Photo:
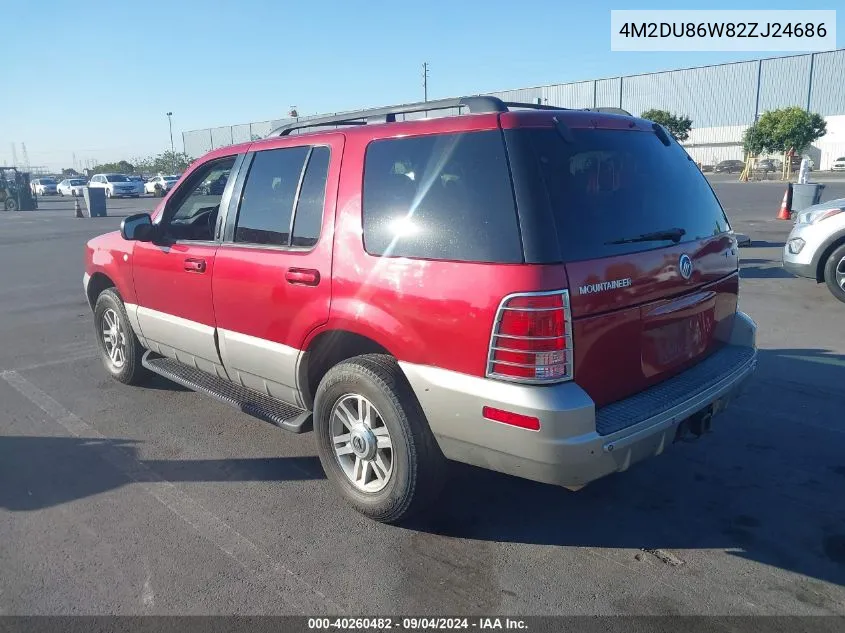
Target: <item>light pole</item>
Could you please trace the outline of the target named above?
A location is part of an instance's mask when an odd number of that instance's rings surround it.
[[[171,153],[171,164],[172,162],[171,168],[174,173],[175,171],[175,153],[173,140],[172,127],[172,112],[167,112],[166,115],[168,118],[170,135]]]

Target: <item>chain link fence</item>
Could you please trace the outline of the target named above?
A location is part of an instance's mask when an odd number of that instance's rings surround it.
[[[711,164],[721,160],[742,158],[741,138],[745,130],[765,111],[790,106],[798,106],[827,117],[829,133],[808,151],[818,167],[825,169],[836,158],[845,154],[845,49],[828,52],[773,58],[646,74],[525,88],[488,93],[508,101],[539,103],[567,108],[620,107],[636,115],[653,108],[689,116],[694,122],[690,137],[684,144],[695,160]],[[276,127],[295,120],[304,120],[312,117],[300,117],[296,119],[281,119],[182,132],[185,153],[193,157],[198,157],[215,148],[264,138]],[[425,113],[404,116],[405,120],[424,118]],[[438,111],[436,116],[449,116],[451,111]]]

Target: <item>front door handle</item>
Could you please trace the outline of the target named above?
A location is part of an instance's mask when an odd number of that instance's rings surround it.
[[[184,269],[189,272],[202,273],[206,272],[206,262],[204,259],[196,258],[186,258],[184,261]]]
[[[320,272],[314,269],[290,268],[285,272],[285,279],[291,284],[297,285],[316,286],[320,283]]]

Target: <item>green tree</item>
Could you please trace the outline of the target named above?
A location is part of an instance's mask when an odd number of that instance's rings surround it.
[[[826,123],[821,115],[808,112],[799,107],[790,107],[766,112],[755,123],[747,129],[743,137],[743,148],[752,155],[758,155],[764,152],[773,152],[783,153],[792,148],[798,153],[802,152],[816,140],[826,134]]]
[[[91,172],[92,174],[105,173],[115,173],[130,174],[135,172],[135,166],[125,160],[119,160],[121,161],[102,164],[94,167]]]
[[[183,152],[177,152],[165,151],[152,159],[153,172],[172,173],[183,173],[195,159]]]
[[[684,141],[688,139],[690,131],[692,127],[692,120],[685,115],[676,115],[664,110],[655,109],[651,109],[642,113],[641,117],[659,124],[667,128],[674,138],[679,141]]]
[[[78,176],[79,174],[75,169],[71,168],[65,168],[61,170],[61,174],[64,176],[69,177]]]

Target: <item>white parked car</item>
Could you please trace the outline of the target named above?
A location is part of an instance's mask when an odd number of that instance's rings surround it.
[[[179,176],[168,175],[166,176],[159,175],[147,181],[144,186],[145,193],[148,193],[163,196],[178,182]]]
[[[831,171],[845,171],[845,156],[837,158],[832,162]]]
[[[144,189],[143,183],[134,181],[124,174],[108,173],[110,174],[98,174],[92,177],[88,184],[89,188],[102,188],[106,190],[106,196],[110,198],[115,197],[138,197],[143,193]]]
[[[39,196],[52,195],[57,195],[57,184],[55,179],[51,178],[39,178],[31,182],[31,187],[34,194]]]
[[[62,196],[69,195],[75,197],[83,195],[83,190],[87,185],[87,181],[83,178],[69,178],[71,179],[66,179],[60,182],[57,187],[58,194]]]

